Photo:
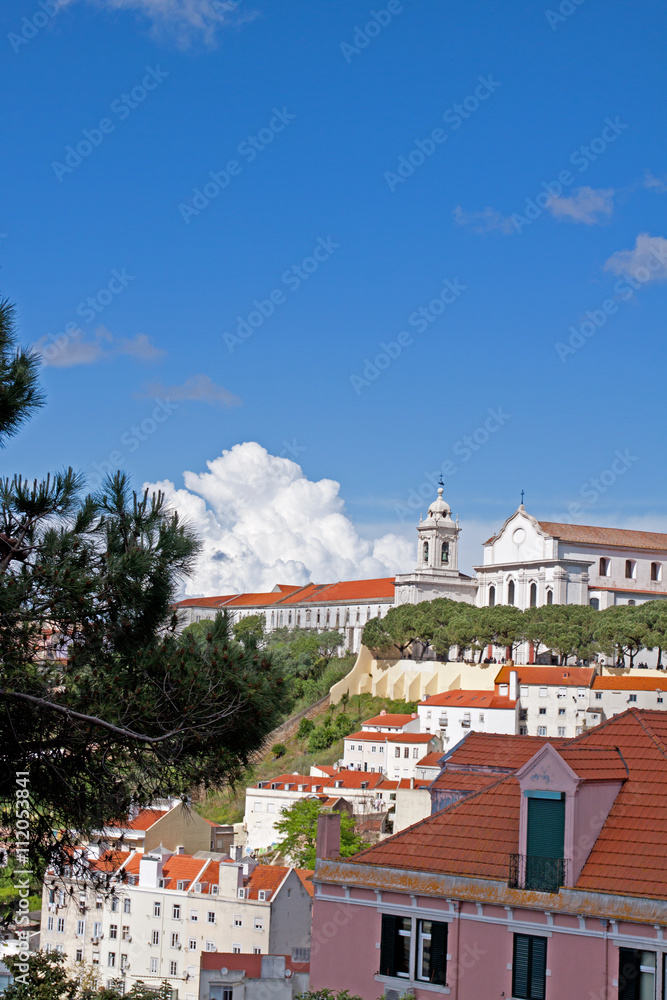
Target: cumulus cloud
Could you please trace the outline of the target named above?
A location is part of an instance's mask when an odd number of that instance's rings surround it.
[[[667,192],[667,176],[663,177],[656,177],[648,170],[646,170],[644,176],[644,187],[654,190],[658,193],[663,193]]]
[[[631,275],[643,283],[651,281],[660,282],[667,280],[667,239],[658,236],[652,237],[647,233],[637,235],[636,243],[633,249],[619,251],[613,254],[606,262],[604,266],[605,270],[618,275]]]
[[[277,583],[302,585],[311,581],[320,583],[389,576],[412,569],[415,563],[415,542],[392,532],[374,539],[363,538],[346,514],[339,484],[332,480],[309,481],[297,462],[269,454],[259,443],[247,442],[234,446],[207,464],[208,472],[184,472],[184,489],[167,480],[147,486],[164,491],[170,504],[190,523],[204,543],[194,574],[186,583],[186,595],[218,595],[239,592],[270,591]]]
[[[459,225],[468,227],[477,233],[484,233],[496,230],[508,235],[518,231],[511,218],[504,216],[496,210],[490,207],[478,212],[466,212],[460,205],[453,212],[454,221]]]
[[[132,338],[115,338],[105,326],[99,326],[90,337],[79,328],[55,337],[44,336],[33,345],[33,349],[41,358],[45,366],[64,368],[80,365],[89,365],[121,355],[127,355],[139,361],[152,362],[164,356],[165,352],[155,347],[147,335],[139,334]]]
[[[149,21],[154,35],[169,34],[184,48],[194,39],[202,40],[207,46],[215,46],[218,31],[224,26],[239,25],[253,20],[258,16],[258,11],[252,8],[250,0],[86,0],[96,6],[109,10],[123,10],[134,11]]]
[[[546,206],[557,219],[568,219],[588,225],[601,224],[611,216],[614,207],[613,203],[614,189],[594,189],[585,185],[573,191],[572,197],[552,197]]]
[[[210,405],[229,408],[240,404],[241,400],[227,389],[215,383],[206,375],[201,374],[190,377],[181,385],[165,385],[161,382],[155,382],[148,386],[141,396],[156,397],[167,397],[173,400],[187,400],[203,402]]]

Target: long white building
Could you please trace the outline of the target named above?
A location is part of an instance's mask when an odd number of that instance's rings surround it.
[[[601,609],[620,604],[633,605],[667,597],[667,533],[567,524],[538,520],[521,505],[483,545],[483,560],[475,569],[476,577],[467,576],[458,570],[458,546],[461,529],[439,487],[437,497],[417,526],[417,557],[414,572],[386,578],[298,586],[279,584],[269,593],[254,593],[185,599],[178,604],[184,625],[212,617],[224,608],[237,620],[249,614],[262,614],[267,632],[280,627],[341,631],[345,638],[345,650],[359,652],[364,625],[373,617],[383,617],[392,606],[445,597],[481,606],[512,605],[522,609],[551,603],[589,605]],[[519,659],[530,656],[527,647],[520,651]]]

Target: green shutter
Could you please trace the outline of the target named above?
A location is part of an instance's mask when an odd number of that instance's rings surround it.
[[[527,853],[528,857],[556,858],[564,858],[564,836],[565,804],[564,799],[553,799],[527,798],[528,810]]]
[[[543,937],[538,937],[532,936],[531,941],[530,993],[531,1000],[544,1000],[545,996],[546,974],[546,959],[547,939]]]
[[[619,948],[619,977],[618,1000],[639,1000],[639,968],[640,962],[639,953],[636,949]]]
[[[382,918],[380,961],[380,974],[390,976],[395,975],[395,943],[397,931],[397,917],[383,913]]]
[[[447,938],[448,924],[440,922],[433,922],[431,926],[431,958],[430,981],[435,984],[444,986],[446,983],[446,966]]]
[[[526,935],[514,934],[514,941],[513,967],[512,986],[512,996],[523,999],[529,997],[528,987],[529,983],[530,937]]]

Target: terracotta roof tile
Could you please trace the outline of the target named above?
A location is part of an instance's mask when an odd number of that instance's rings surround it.
[[[621,676],[611,676],[607,675],[596,677],[593,683],[593,690],[647,691],[667,691],[667,676],[639,676],[633,674]]]
[[[400,727],[414,721],[418,717],[413,714],[395,714],[385,713],[363,721],[362,725],[386,726],[393,727]]]
[[[509,683],[510,671],[516,671],[519,683],[528,685],[532,684],[566,686],[579,686],[586,687],[590,685],[595,675],[595,668],[536,666],[520,666],[504,665],[495,678],[495,684]]]
[[[326,586],[324,589],[306,600],[312,602],[325,604],[335,602],[357,602],[367,600],[393,600],[395,595],[394,584],[395,578],[380,578],[367,580],[347,581],[340,582]]]
[[[659,551],[667,551],[667,534],[662,533],[603,527],[559,523],[543,521],[538,521],[539,525],[546,533],[563,541],[585,544],[644,549]]]
[[[251,899],[258,899],[258,892],[261,890],[275,892],[281,885],[290,870],[288,867],[281,866],[263,865],[259,864],[253,869],[246,884],[246,898]]]
[[[563,748],[558,751],[560,755],[579,778],[586,780],[625,780],[630,774],[621,754],[617,748],[602,748],[588,747],[584,744]]]
[[[467,707],[497,709],[515,709],[517,701],[505,696],[499,696],[493,691],[475,691],[456,689],[431,696],[419,705],[435,707]]]
[[[220,607],[237,595],[227,595],[225,596],[203,597],[189,598],[177,602],[175,606],[179,608],[198,607]]]
[[[570,741],[563,739],[549,739],[541,737],[490,734],[472,731],[459,743],[445,755],[448,768],[460,768],[478,767],[486,770],[495,769],[513,772],[527,762],[545,743],[549,742],[555,747],[567,745]]]
[[[148,809],[142,809],[133,820],[127,822],[122,828],[140,831],[145,831],[151,828],[156,821],[166,815],[166,810]]]
[[[444,755],[443,751],[432,751],[419,760],[416,766],[421,767],[440,767],[440,763]]]

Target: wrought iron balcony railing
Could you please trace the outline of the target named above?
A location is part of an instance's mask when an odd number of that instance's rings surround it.
[[[548,858],[528,855],[510,854],[508,887],[551,893],[558,893],[559,889],[565,884],[568,860],[563,858]]]

